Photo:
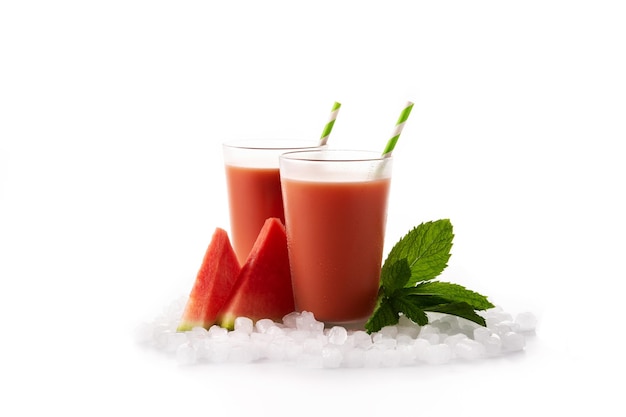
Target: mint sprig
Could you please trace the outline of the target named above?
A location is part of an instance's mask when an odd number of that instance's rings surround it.
[[[454,235],[452,225],[448,218],[436,221],[423,223],[409,231],[391,250],[381,269],[381,283],[375,309],[365,326],[368,333],[376,332],[386,326],[397,324],[401,314],[421,326],[428,324],[427,312],[435,312],[449,314],[464,318],[483,326],[487,325],[484,319],[475,310],[485,310],[494,306],[486,297],[457,284],[433,280],[447,267]]]

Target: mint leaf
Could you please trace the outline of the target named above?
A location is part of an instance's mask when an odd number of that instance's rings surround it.
[[[412,286],[421,281],[431,280],[440,274],[447,266],[454,236],[451,223],[448,218],[437,221],[422,223],[410,231],[394,245],[385,261],[381,271],[381,276],[392,275],[394,271],[388,271],[395,267],[395,263],[406,257],[412,275],[404,286]]]
[[[388,267],[381,270],[381,284],[385,294],[389,296],[393,294],[394,291],[404,288],[407,284],[412,274],[408,262],[406,258],[402,258]]]
[[[395,293],[395,297],[400,298],[404,298],[408,300],[413,304],[419,308],[427,311],[429,307],[431,307],[449,303],[449,300],[438,296],[430,295],[413,295],[403,292],[405,290]]]
[[[401,313],[410,319],[415,323],[421,326],[428,324],[428,318],[424,310],[419,307],[419,300],[415,300],[416,297],[394,297],[389,300],[397,317]]]
[[[379,297],[379,301],[372,315],[366,323],[365,328],[368,333],[376,332],[386,326],[389,326],[397,324],[399,319],[398,314],[393,308],[389,301],[389,299],[385,297]]]
[[[464,318],[486,327],[485,319],[474,311],[495,307],[485,296],[459,285],[447,282],[433,281],[447,266],[454,236],[451,223],[447,218],[433,222],[423,223],[409,231],[391,250],[381,269],[381,279],[377,304],[372,315],[365,326],[368,333],[376,332],[386,326],[397,324],[401,313],[420,326],[428,324],[428,316],[425,312],[433,312],[449,314]]]
[[[482,326],[486,326],[486,322],[484,318],[476,313],[472,307],[468,304],[463,302],[453,302],[451,303],[443,304],[436,306],[429,307],[426,309],[427,311],[443,313],[449,314],[464,318],[471,321],[476,323]]]
[[[476,310],[484,310],[495,307],[485,296],[470,290],[460,285],[447,282],[435,281],[428,282],[423,282],[412,288],[406,288],[402,290],[402,295],[423,295],[436,296],[444,299],[450,302],[464,302]]]

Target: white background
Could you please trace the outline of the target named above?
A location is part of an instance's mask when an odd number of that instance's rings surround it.
[[[157,1],[56,2],[6,1],[0,4],[0,377],[3,387],[1,415],[197,415],[210,415],[216,408],[238,415],[336,415],[339,411],[367,415],[404,411],[415,415],[452,410],[469,415],[535,415],[549,412],[619,414],[620,376],[624,371],[623,291],[624,270],[624,140],[626,136],[626,14],[621,1],[367,1],[265,2]],[[189,291],[214,227],[229,228],[220,143],[236,137],[319,137],[334,100],[343,104],[331,138],[332,147],[382,149],[406,100],[416,103],[397,147],[388,225],[388,246],[419,222],[450,217],[456,234],[450,265],[442,277],[483,293],[511,314],[531,310],[540,323],[524,353],[486,361],[395,369],[316,371],[269,365],[179,367],[172,359],[135,346],[132,329]]]

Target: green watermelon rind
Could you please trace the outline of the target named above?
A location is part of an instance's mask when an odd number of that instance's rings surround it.
[[[178,332],[185,332],[193,330],[194,328],[205,327],[205,324],[202,322],[195,322],[182,320],[176,330]]]
[[[225,313],[221,318],[219,321],[220,326],[229,330],[234,330],[234,324],[237,317],[233,314],[229,313]]]

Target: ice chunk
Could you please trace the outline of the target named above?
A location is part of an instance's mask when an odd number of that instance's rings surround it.
[[[514,332],[509,332],[501,335],[502,342],[502,346],[503,350],[510,351],[516,351],[524,349],[525,345],[525,338],[522,334]]]
[[[209,358],[210,352],[210,341],[205,338],[203,339],[198,339],[190,342],[196,350],[196,360],[199,361]]]
[[[300,353],[295,359],[296,365],[300,367],[317,369],[318,368],[322,368],[324,364],[323,363],[323,359],[321,354]]]
[[[313,313],[312,313],[308,311],[303,311],[295,318],[296,327],[298,330],[302,330],[309,331],[311,326],[316,321],[314,317]]]
[[[189,342],[185,342],[178,346],[176,352],[176,356],[177,362],[181,365],[192,365],[196,363],[197,357],[196,352],[197,354],[196,348]]]
[[[468,339],[468,337],[463,333],[455,333],[457,334],[450,335],[444,338],[443,342],[452,348],[456,347],[454,346],[461,341]]]
[[[237,317],[234,322],[234,330],[243,332],[249,335],[250,334],[252,333],[254,326],[253,320],[247,317]]]
[[[226,339],[228,336],[228,330],[217,325],[214,325],[209,328],[208,333],[208,337],[211,339]]]
[[[245,330],[244,330],[239,329],[228,332],[228,339],[235,345],[239,344],[246,343],[249,341],[250,337],[250,333],[249,333]]]
[[[256,331],[260,333],[266,333],[271,327],[275,327],[277,325],[276,324],[273,320],[269,319],[259,319],[255,324]]]
[[[354,347],[366,349],[372,345],[372,337],[366,332],[361,330],[357,330],[350,335],[353,340]]]
[[[459,321],[457,317],[450,315],[444,315],[431,323],[432,326],[439,329],[440,333],[446,333],[450,334],[457,333],[460,327]]]
[[[498,354],[501,352],[502,342],[500,336],[492,332],[486,339],[480,342],[485,346],[487,356],[493,356]]]
[[[283,345],[285,359],[292,361],[296,360],[303,352],[304,348],[303,343],[298,343],[293,339],[289,337],[285,337]]]
[[[404,315],[400,315],[398,319],[398,323],[397,326],[402,327],[410,327],[414,326],[419,327],[410,319]]]
[[[399,344],[396,349],[400,359],[399,365],[411,365],[415,363],[418,353],[418,347],[413,344]]]
[[[360,348],[354,348],[356,349],[351,349],[343,353],[343,366],[350,368],[360,368],[365,366],[365,350]]]
[[[296,319],[301,316],[299,312],[291,312],[283,317],[282,320],[283,324],[288,328],[296,328]]]
[[[302,344],[303,348],[303,352],[312,354],[317,355],[321,355],[322,349],[324,346],[323,341],[315,337],[307,338],[307,339],[303,340]]]
[[[388,349],[383,351],[381,355],[381,365],[385,367],[395,367],[399,366],[402,359],[400,352],[395,349]]]
[[[328,332],[328,343],[336,345],[343,345],[347,341],[348,335],[347,331],[344,327],[338,326],[333,326]]]
[[[339,368],[343,359],[343,355],[340,349],[332,345],[328,345],[323,347],[321,354],[322,358],[322,363],[324,368]]]
[[[416,352],[419,352],[427,348],[430,344],[427,340],[418,338],[419,339],[415,339],[413,343],[413,347],[415,348]]]
[[[382,360],[382,350],[373,348],[365,351],[364,360],[364,366],[366,367],[373,368],[380,367]]]
[[[425,361],[426,351],[431,345],[429,341],[425,339],[421,339],[419,338],[414,341],[413,346],[414,351],[416,360]]]
[[[276,325],[272,326],[269,326],[269,327],[265,329],[265,333],[274,337],[283,335],[285,334],[285,330],[282,328]]]
[[[500,353],[502,343],[501,342],[500,336],[491,329],[481,326],[474,329],[473,334],[474,340],[481,344],[485,347],[485,354],[489,356],[493,356]]]
[[[472,337],[474,329],[479,326],[478,324],[464,320],[463,319],[464,323],[462,324],[461,324],[459,330],[458,328],[458,332],[463,333],[469,337]],[[458,321],[461,322],[461,320]]]
[[[474,340],[468,338],[464,338],[466,339],[459,340],[453,347],[454,354],[458,357],[463,359],[470,360],[475,360],[485,356],[486,352],[486,349],[484,345]]]
[[[256,358],[255,352],[251,344],[247,343],[237,345],[232,345],[230,348],[228,358],[229,362],[238,363],[246,363],[251,362]]]
[[[438,333],[426,333],[424,334],[420,334],[417,339],[420,339],[427,340],[430,344],[435,345],[439,343],[440,343],[440,334]]]
[[[423,352],[421,356],[423,360],[429,364],[434,365],[439,365],[447,363],[451,360],[452,356],[452,351],[449,345],[442,343],[437,344],[433,344],[426,347]]]
[[[287,332],[286,330],[286,335],[294,341],[301,344],[305,342],[304,341],[312,336],[311,332],[303,330],[288,330]]]
[[[416,326],[398,326],[398,335],[404,335],[414,339],[418,337],[420,330],[419,326],[415,325]]]
[[[269,360],[276,361],[282,361],[286,357],[287,343],[294,343],[291,339],[285,336],[272,337],[272,341],[268,345],[265,350],[265,355]]]
[[[504,320],[500,322],[493,324],[491,328],[497,333],[501,335],[510,332],[518,332],[520,327],[519,324],[511,320]]]
[[[473,334],[474,340],[479,341],[477,342],[483,343],[490,337],[493,332],[491,329],[484,327],[481,326],[474,329]]]
[[[373,348],[374,348],[382,350],[392,350],[396,348],[397,344],[397,343],[396,339],[386,338],[379,338],[375,340],[374,339]]]
[[[195,327],[189,331],[185,332],[188,341],[197,349],[201,349],[204,344],[208,338],[208,331],[202,327]]]
[[[395,326],[386,326],[381,329],[378,333],[382,335],[382,337],[387,338],[394,338],[398,335],[398,330],[397,326],[393,325]]]
[[[317,321],[312,312],[304,311],[295,319],[296,327],[298,330],[314,332],[323,332],[324,327],[324,323]]]
[[[258,353],[258,357],[266,357],[268,348],[273,339],[272,335],[265,333],[253,332],[250,336],[250,342],[253,346],[253,347]]]
[[[413,339],[417,338],[420,331],[420,326],[415,323],[405,316],[403,315],[399,317],[398,325],[397,323],[398,334],[404,334],[408,335]]]
[[[187,336],[182,332],[178,332],[174,330],[168,330],[160,333],[156,335],[156,342],[159,347],[166,352],[176,352],[177,348],[183,343],[187,342]]]
[[[519,325],[519,331],[523,332],[527,332],[534,331],[537,325],[537,318],[533,313],[529,312],[523,312],[518,314],[517,314],[515,318],[515,322]]]
[[[496,307],[491,309],[484,311],[483,315],[486,321],[487,327],[492,328],[497,324],[506,321],[512,321],[513,319],[512,315],[506,312],[500,307]]]
[[[227,361],[229,356],[230,347],[231,347],[226,338],[224,339],[216,338],[214,339],[210,339],[206,345],[207,349],[207,354],[206,356],[209,361],[213,363],[223,363]]]
[[[200,326],[195,326],[197,327],[194,327],[189,331],[187,333],[188,338],[193,341],[198,340],[204,339],[208,337],[208,332],[205,328]]]
[[[436,327],[430,324],[429,324],[422,326],[420,329],[419,337],[428,336],[426,335],[435,334],[439,334],[440,330]]]
[[[407,334],[401,333],[400,332],[396,338],[397,344],[398,345],[408,345],[412,344],[415,338],[414,338]]]

